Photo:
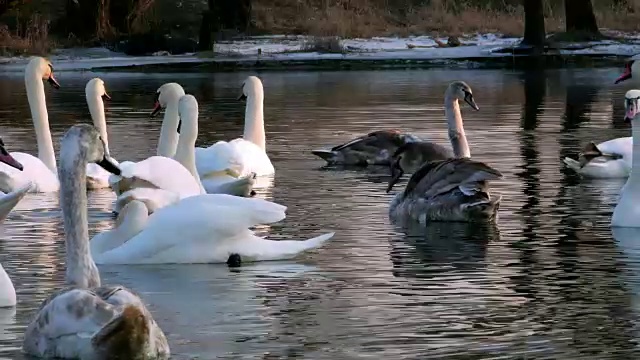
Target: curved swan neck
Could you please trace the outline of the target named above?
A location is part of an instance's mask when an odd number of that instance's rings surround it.
[[[469,148],[464,128],[458,99],[454,96],[447,92],[445,96],[445,112],[448,124],[448,134],[454,154],[455,158],[471,157]]]
[[[89,250],[89,242],[87,212],[86,177],[87,149],[79,145],[78,139],[74,136],[68,134],[63,139],[61,145],[60,167],[58,173],[60,181],[60,202],[63,214],[66,252],[66,284],[73,286],[87,288],[100,286],[100,276]]]
[[[176,152],[176,147],[179,140],[179,135],[176,130],[179,122],[178,105],[178,98],[170,100],[167,104],[161,128],[160,136],[157,148],[157,156],[173,157]]]
[[[266,149],[266,139],[264,125],[263,103],[264,99],[264,94],[262,89],[256,89],[251,95],[247,97],[247,102],[245,112],[245,121],[243,138],[248,141],[250,141],[261,148],[264,152]]]
[[[106,119],[104,107],[104,103],[101,96],[95,94],[91,94],[87,93],[86,98],[92,120],[94,125],[98,130],[105,144],[105,148],[108,154],[109,153],[108,138]]]
[[[45,97],[44,86],[42,80],[37,74],[28,70],[25,74],[25,83],[27,91],[27,95],[33,122],[35,130],[38,149],[38,157],[54,174],[57,170],[54,149],[49,124]]]
[[[195,148],[198,132],[198,113],[197,110],[191,111],[184,114],[181,126],[182,130],[179,136],[178,144],[175,153],[174,159],[184,166],[194,177],[199,186],[202,194],[206,192],[201,182],[197,169],[195,161]]]

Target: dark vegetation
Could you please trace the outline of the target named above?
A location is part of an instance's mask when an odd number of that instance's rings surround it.
[[[346,37],[366,37],[392,35],[431,34],[450,36],[479,32],[497,32],[507,35],[523,35],[522,52],[543,52],[553,41],[580,41],[603,38],[599,28],[627,31],[640,31],[640,0],[181,0],[0,0],[0,54],[46,54],[56,47],[75,46],[104,46],[133,55],[147,54],[159,51],[167,51],[174,54],[202,50],[211,50],[215,41],[244,35],[267,34],[305,34],[318,37],[305,46],[324,49],[331,52],[342,52],[338,39]]]

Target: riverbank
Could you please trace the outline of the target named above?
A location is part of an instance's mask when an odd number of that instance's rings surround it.
[[[161,53],[150,56],[133,57],[101,48],[57,50],[50,58],[56,71],[147,71],[212,72],[244,69],[265,70],[362,69],[452,66],[486,68],[514,68],[532,66],[556,67],[571,66],[616,66],[629,57],[640,52],[640,34],[628,34],[614,33],[616,39],[581,43],[556,43],[541,59],[519,54],[520,38],[503,36],[499,34],[483,34],[459,37],[459,42],[451,39],[426,36],[400,38],[382,37],[367,39],[354,39],[320,38],[304,36],[273,36],[253,37],[238,41],[217,43],[213,52],[180,55],[174,56]],[[28,59],[23,57],[0,58],[0,72],[11,72],[22,71]]]

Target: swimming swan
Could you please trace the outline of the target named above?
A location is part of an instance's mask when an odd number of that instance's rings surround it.
[[[624,137],[610,140],[597,144],[591,142],[586,145],[580,153],[577,161],[566,156],[563,161],[567,166],[584,177],[593,178],[621,178],[628,177],[631,170],[632,162],[632,152],[633,144],[632,137]]]
[[[98,129],[105,144],[105,148],[108,156],[115,161],[115,159],[111,158],[109,149],[107,129],[104,106],[104,100],[109,100],[111,99],[106,90],[103,79],[97,78],[93,78],[87,82],[85,89],[85,95],[86,99],[94,126]],[[110,186],[108,181],[110,173],[94,163],[87,163],[87,189],[96,189],[107,188]]]
[[[206,148],[196,148],[196,166],[201,179],[207,179],[212,176],[217,176],[228,169],[232,169],[231,174],[243,177],[250,176],[253,172],[257,177],[275,174],[275,170],[266,152],[266,140],[264,124],[264,97],[263,84],[257,76],[250,76],[242,83],[242,93],[237,99],[246,101],[244,132],[242,138],[237,138],[228,142],[220,141]],[[254,187],[270,186],[270,182],[257,182]]]
[[[89,251],[86,185],[86,164],[91,161],[99,164],[109,171],[116,173],[120,170],[106,156],[105,146],[98,131],[92,125],[80,124],[70,128],[61,140],[59,177],[61,181],[60,198],[64,223],[66,251],[66,273],[65,280],[68,287],[53,294],[43,302],[36,316],[27,327],[22,348],[27,354],[47,358],[84,359],[147,359],[168,358],[170,353],[166,337],[140,298],[129,290],[121,286],[102,286],[99,272]]]
[[[41,57],[32,57],[25,70],[25,82],[28,100],[35,130],[38,149],[38,158],[24,152],[12,152],[11,155],[24,166],[24,171],[19,171],[8,165],[0,163],[0,192],[9,193],[24,187],[30,181],[32,185],[28,192],[51,192],[59,190],[59,183],[56,173],[56,163],[54,149],[52,141],[45,98],[44,86],[41,80],[45,80],[58,90],[60,86],[53,76],[53,68],[50,62]]]
[[[472,91],[469,85],[461,81],[455,81],[449,85],[445,93],[445,111],[448,122],[449,135],[455,158],[426,162],[410,178],[403,192],[397,194],[391,202],[389,212],[391,219],[410,219],[425,223],[431,221],[457,221],[470,222],[495,220],[502,196],[490,196],[488,181],[503,178],[502,174],[497,170],[484,163],[470,159],[470,152],[465,133],[459,105],[459,100],[464,100],[474,109],[478,110],[472,95]],[[388,183],[387,193],[402,175],[400,158],[393,164],[397,172]]]
[[[330,165],[355,165],[359,166],[376,165],[390,165],[392,154],[400,147],[408,143],[419,141],[421,140],[414,135],[401,133],[399,130],[378,130],[351,140],[343,144],[334,147],[328,150],[312,150],[312,154],[316,155],[324,160]]]
[[[303,252],[320,246],[335,234],[329,233],[304,241],[288,240],[274,241],[256,236],[250,228],[257,225],[273,223],[284,219],[286,207],[263,199],[239,197],[225,194],[203,194],[182,199],[176,203],[162,208],[149,215],[146,205],[139,201],[130,201],[119,214],[117,227],[109,232],[104,232],[94,237],[90,243],[92,256],[98,264],[149,264],[172,263],[225,263],[231,256],[238,257],[243,261],[257,261],[290,259]],[[193,95],[186,95],[179,100],[180,116],[184,127],[197,123],[198,105]]]
[[[620,197],[612,215],[611,227],[640,227],[640,205],[639,207],[640,196],[640,167],[640,90],[634,90],[626,91],[625,98],[625,121],[630,121],[632,125],[632,142],[633,146],[632,167],[629,177],[620,192]]]
[[[235,147],[223,141],[214,144],[215,150],[202,151],[204,148],[195,148],[195,140],[194,145],[196,153],[196,163],[205,161],[206,166],[202,165],[207,173],[198,172],[198,176],[207,193],[221,193],[242,196],[250,196],[255,182],[256,174],[252,173],[242,176],[241,171],[242,155]],[[166,108],[159,142],[157,155],[174,158],[176,151],[178,136],[177,130],[178,119],[177,106],[179,98],[185,94],[184,90],[178,83],[165,83],[157,90],[154,106],[151,116],[155,116],[161,109]]]

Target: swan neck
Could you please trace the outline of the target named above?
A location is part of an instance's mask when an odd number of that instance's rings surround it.
[[[62,210],[65,235],[66,259],[66,281],[67,285],[85,288],[100,286],[100,278],[95,264],[89,250],[89,242],[87,212],[86,177],[87,151],[78,145],[77,139],[67,139],[68,142],[75,141],[76,143],[62,144],[61,153],[61,162],[58,174],[60,181],[60,203]]]
[[[455,158],[464,158],[462,157],[470,158],[470,151],[465,132],[458,99],[454,98],[447,94],[445,97],[445,113],[448,124],[448,136],[450,140]]]
[[[174,158],[177,161],[187,169],[195,179],[202,193],[206,192],[203,186],[197,170],[195,159],[195,147],[197,136],[197,117],[195,120],[191,119],[184,119],[182,126],[185,127],[184,132],[180,134]]]
[[[179,120],[178,105],[178,99],[168,101],[166,108],[161,128],[160,136],[157,148],[157,156],[163,156],[172,158],[176,152],[176,147],[178,143],[179,134],[177,133],[177,129]]]
[[[93,96],[87,95],[86,98],[92,120],[94,125],[98,130],[105,144],[106,151],[110,154],[109,149],[108,137],[106,119],[104,107],[104,102],[100,96]]]
[[[49,124],[46,103],[44,87],[42,80],[35,74],[28,72],[25,75],[25,83],[27,91],[27,96],[35,130],[38,150],[38,157],[52,172],[57,173],[55,156],[53,144]]]
[[[637,123],[640,122],[640,114],[637,114],[632,121],[632,143],[633,141],[632,150],[632,167],[629,180],[629,184],[634,184],[634,187],[640,187],[640,124]]]
[[[264,125],[263,103],[264,95],[262,91],[258,90],[256,92],[247,98],[247,103],[245,111],[245,121],[243,138],[248,141],[250,141],[259,147],[264,151],[266,151],[266,141]]]

